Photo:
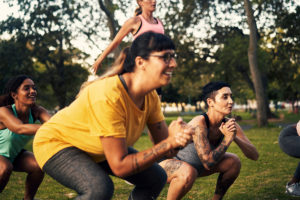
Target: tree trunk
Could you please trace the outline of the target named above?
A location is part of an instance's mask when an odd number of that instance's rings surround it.
[[[245,11],[247,15],[247,19],[250,31],[248,54],[249,65],[252,78],[255,90],[257,105],[257,119],[258,125],[259,127],[267,125],[267,107],[268,107],[266,99],[266,94],[264,88],[261,74],[259,68],[258,70],[257,57],[257,29],[255,20],[253,15],[253,11],[249,0],[244,0],[244,5]]]
[[[100,8],[105,14],[107,18],[107,24],[110,31],[110,40],[112,41],[116,35],[119,29],[119,26],[115,19],[114,14],[113,4],[111,0],[98,0],[98,1]],[[119,46],[113,51],[115,59],[119,54],[121,52],[121,48]]]

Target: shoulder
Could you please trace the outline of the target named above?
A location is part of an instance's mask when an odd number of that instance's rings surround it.
[[[203,115],[199,115],[195,117],[189,122],[190,125],[195,126],[202,126],[206,127],[205,119]]]
[[[131,26],[130,25],[132,26],[137,25],[141,23],[141,18],[137,16],[135,16],[130,18],[126,21],[125,21],[124,25],[129,26],[127,25]]]
[[[14,116],[13,109],[12,111],[11,105],[7,106],[0,107],[0,121],[10,118],[12,116]]]
[[[123,95],[124,91],[122,88],[123,87],[117,75],[116,76],[108,77],[97,81],[88,86],[87,85],[86,91],[82,94],[83,98],[88,98],[89,101],[94,102],[102,101],[103,102],[110,101],[114,102],[119,100]],[[87,102],[82,102],[85,103]]]
[[[44,107],[43,107],[39,105],[35,104],[31,107],[32,113],[34,116],[37,116],[41,113],[47,111]]]
[[[0,107],[0,115],[6,115],[4,114],[8,112],[12,113],[13,112],[11,106],[12,105],[7,105],[9,106],[4,106]]]

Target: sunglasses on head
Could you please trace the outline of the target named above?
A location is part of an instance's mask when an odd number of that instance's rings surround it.
[[[162,59],[163,59],[166,64],[169,64],[172,58],[176,59],[177,58],[177,54],[168,52],[166,53],[165,53],[162,55],[150,55],[148,56],[158,57]]]

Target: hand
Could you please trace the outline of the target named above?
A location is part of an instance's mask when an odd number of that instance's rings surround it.
[[[235,137],[237,128],[236,127],[235,119],[233,118],[230,119],[226,122],[224,123],[223,121],[222,124],[220,126],[220,128],[219,128],[222,133],[225,137]]]
[[[92,67],[92,71],[95,75],[97,72],[98,68],[102,67],[101,66],[101,63],[99,63],[95,62]]]
[[[179,147],[183,147],[187,145],[192,139],[192,137],[194,134],[194,128],[191,126],[187,124],[179,117],[176,121],[172,121],[169,127],[169,135],[168,139],[169,139],[171,144],[173,148]]]

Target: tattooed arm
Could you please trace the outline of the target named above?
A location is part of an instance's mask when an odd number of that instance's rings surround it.
[[[174,148],[181,146],[185,146],[191,139],[193,133],[192,129],[184,131],[182,129],[182,121],[178,120],[172,122],[169,127],[168,130],[169,133],[167,138],[164,139],[151,148],[137,153],[128,154],[126,142],[126,138],[101,137],[101,140],[103,147],[106,159],[108,162],[110,167],[115,175],[121,177],[125,177],[139,172],[151,166],[152,164],[160,159],[170,151]]]
[[[227,124],[226,128],[224,123],[223,122],[220,128],[220,129],[224,135],[225,136],[222,142],[213,150],[211,149],[207,135],[208,135],[208,131],[206,127],[205,120],[203,116],[199,116],[191,121],[191,123],[195,128],[195,134],[193,137],[194,144],[199,157],[204,167],[208,170],[209,170],[217,163],[218,163],[226,151],[233,140],[235,135],[235,133],[228,131],[232,129],[232,125],[230,124],[231,125]]]

